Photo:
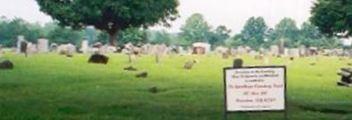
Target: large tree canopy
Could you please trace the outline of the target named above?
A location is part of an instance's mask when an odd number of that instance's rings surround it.
[[[160,23],[169,26],[168,21],[176,19],[178,16],[178,12],[176,8],[179,4],[177,0],[36,0],[40,6],[40,10],[52,16],[53,19],[59,21],[60,25],[65,26],[69,26],[78,29],[91,25],[100,30],[107,32],[110,36],[110,44],[116,45],[116,37],[119,31],[132,27],[136,28],[141,27],[145,27],[154,25]]]
[[[252,17],[248,19],[242,31],[241,30],[241,35],[236,36],[241,38],[240,39],[244,42],[243,43],[253,48],[255,48],[264,47],[261,45],[264,45],[265,41],[265,35],[268,29],[268,28],[264,20],[264,18],[260,17],[254,18],[256,17]]]
[[[181,34],[180,34],[186,41],[190,43],[195,42],[208,42],[208,37],[207,39],[209,32],[210,34],[210,28],[211,28],[208,24],[204,19],[203,15],[202,15],[198,13],[194,14],[186,20],[186,24],[181,27]]]
[[[333,35],[341,37],[347,37],[352,35],[352,1],[350,0],[318,0],[315,4],[311,12],[312,13],[311,22],[317,26],[319,27],[320,31],[328,35]]]

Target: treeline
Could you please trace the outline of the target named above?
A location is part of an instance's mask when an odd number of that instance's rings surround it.
[[[270,28],[262,17],[252,17],[248,19],[243,29],[240,33],[231,36],[231,30],[225,26],[221,25],[214,28],[205,21],[204,17],[200,14],[193,14],[180,29],[181,33],[169,33],[164,30],[151,30],[139,28],[130,28],[120,32],[118,36],[118,45],[122,45],[126,43],[141,44],[146,43],[176,45],[188,46],[195,42],[207,42],[215,46],[223,46],[234,47],[244,45],[254,48],[261,48],[259,47],[267,48],[271,45],[276,45],[282,42],[287,47],[298,47],[303,45],[307,47],[311,46],[325,48],[331,48],[342,47],[341,42],[338,38],[327,37],[319,31],[317,27],[307,22],[298,27],[294,19],[286,18],[280,21],[274,28]],[[18,35],[22,35],[29,41],[35,43],[38,38],[46,38],[50,40],[50,42],[59,44],[72,43],[78,45],[84,39],[88,40],[92,43],[97,42],[108,43],[109,35],[105,32],[93,28],[95,27],[87,27],[82,30],[75,30],[68,27],[62,27],[55,23],[49,23],[42,25],[35,23],[29,23],[21,19],[15,19],[11,20],[3,17],[0,20],[0,44],[7,47],[15,46]]]

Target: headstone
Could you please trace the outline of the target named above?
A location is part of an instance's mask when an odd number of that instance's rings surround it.
[[[352,87],[352,69],[350,68],[341,68],[341,71],[337,74],[341,76],[341,80],[337,83],[339,86],[343,86]]]
[[[49,43],[47,39],[38,39],[38,43],[37,48],[39,53],[45,53],[49,52]]]
[[[124,68],[124,70],[129,71],[137,71],[137,68],[132,67],[134,66],[131,66]]]
[[[159,91],[160,90],[156,87],[151,87],[150,89],[149,87],[149,92],[153,93],[154,94],[158,93]]]
[[[280,54],[279,51],[279,46],[275,45],[271,45],[273,46],[270,46],[270,54],[273,56],[278,56]]]
[[[193,68],[194,64],[198,63],[197,62],[196,60],[191,60],[193,61],[189,61],[185,63],[184,68],[185,69],[189,70]]]
[[[64,44],[66,45],[62,45],[58,46],[57,51],[60,53],[58,54],[65,55],[68,57],[72,57],[73,55],[76,51],[76,47],[74,45],[70,44]]]
[[[5,61],[0,62],[0,69],[6,70],[13,69],[14,68],[14,64],[10,61],[9,60],[5,60]]]
[[[33,54],[38,53],[38,49],[37,45],[29,42],[27,44],[26,50],[27,54]]]
[[[56,52],[58,49],[58,45],[55,43],[51,43],[50,48],[49,47],[50,52]]]
[[[76,51],[76,47],[75,46],[71,44],[67,44],[67,52],[66,56],[69,57],[73,57],[73,55]]]
[[[140,73],[139,73],[135,76],[138,78],[147,78],[148,77],[148,73],[146,72],[142,72]]]
[[[281,39],[279,45],[278,46],[279,50],[278,48],[279,52],[279,55],[284,55],[285,53],[285,42],[284,44],[285,40],[283,39]]]
[[[4,53],[3,48],[3,47],[0,43],[0,59]]]
[[[300,53],[299,49],[295,48],[291,48],[293,49],[288,49],[288,56],[293,57],[300,57]]]
[[[90,63],[101,64],[107,64],[109,59],[107,56],[99,54],[94,54],[89,58],[88,62]]]
[[[241,68],[243,65],[243,60],[241,59],[235,59],[233,63],[233,68]]]
[[[307,55],[307,51],[305,46],[300,46],[299,49],[299,56],[302,57],[306,57]]]
[[[89,51],[89,44],[88,40],[84,40],[81,42],[81,46],[80,50],[83,54],[87,54]]]
[[[20,51],[24,49],[21,49],[21,47],[24,47],[22,43],[26,42],[25,41],[24,36],[18,36],[17,39],[17,48],[16,53],[24,53]]]

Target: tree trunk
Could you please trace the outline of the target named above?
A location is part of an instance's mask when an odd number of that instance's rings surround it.
[[[109,33],[109,44],[112,46],[117,46],[117,36],[118,32],[112,32],[114,33]]]

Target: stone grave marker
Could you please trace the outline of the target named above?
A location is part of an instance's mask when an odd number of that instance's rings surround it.
[[[39,53],[45,53],[49,52],[49,43],[47,39],[45,39],[41,38],[43,39],[38,39],[37,49]]]

